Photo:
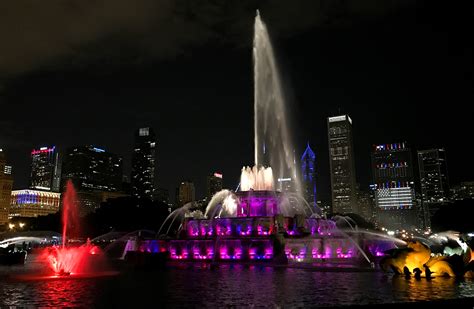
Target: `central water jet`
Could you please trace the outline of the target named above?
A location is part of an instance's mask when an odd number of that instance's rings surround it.
[[[294,146],[290,132],[289,118],[288,111],[278,68],[267,28],[265,24],[260,17],[259,11],[257,9],[254,27],[253,53],[254,73],[254,163],[258,170],[262,166],[271,166],[274,179],[287,178],[291,178],[294,191],[301,193],[301,185],[298,176],[294,153]]]

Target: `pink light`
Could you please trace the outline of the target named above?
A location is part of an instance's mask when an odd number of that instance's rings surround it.
[[[221,173],[216,173],[218,172],[214,173],[214,176],[218,178],[221,178],[222,180],[223,176]]]
[[[33,149],[31,153],[31,155],[34,155],[44,153],[53,152],[55,148],[54,147],[52,148],[43,149],[35,150]]]

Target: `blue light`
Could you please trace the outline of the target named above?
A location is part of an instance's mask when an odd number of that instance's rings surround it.
[[[105,150],[98,148],[94,147],[93,150],[93,151],[98,152],[105,152]]]

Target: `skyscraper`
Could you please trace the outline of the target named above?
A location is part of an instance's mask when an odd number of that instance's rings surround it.
[[[330,167],[331,186],[332,196],[332,212],[337,213],[358,213],[356,197],[356,181],[354,157],[354,152],[352,128],[352,119],[347,115],[342,115],[328,118],[328,132]]]
[[[59,192],[60,188],[61,168],[59,153],[54,145],[53,147],[42,147],[39,149],[33,149],[31,153],[31,165],[30,188],[42,190]]]
[[[416,208],[415,201],[414,178],[412,155],[410,148],[404,143],[395,143],[393,144],[374,145],[371,157],[372,170],[375,194],[377,217],[378,222],[384,227],[392,229],[405,229],[419,226],[418,219],[419,214]]]
[[[223,178],[221,173],[219,173],[215,172],[207,177],[207,196],[208,200],[210,200],[214,194],[222,190],[223,184]]]
[[[449,197],[449,186],[447,166],[446,153],[444,149],[431,149],[429,150],[418,151],[418,160],[420,176],[422,199],[423,203],[438,203],[446,202]]]
[[[8,224],[8,219],[10,208],[11,193],[13,184],[13,179],[11,173],[11,168],[7,164],[5,155],[2,149],[0,149],[0,225]]]
[[[180,207],[190,202],[195,201],[195,190],[194,183],[190,181],[184,181],[180,183],[180,184],[177,191],[177,200],[176,202],[178,207]]]
[[[80,209],[79,213],[82,217],[100,207],[100,203],[108,198],[114,198],[125,194],[118,193],[122,188],[122,177],[123,171],[122,162],[122,158],[117,155],[107,152],[103,149],[92,146],[80,146],[67,149],[64,157],[62,169],[62,182],[64,187],[67,180],[71,179],[77,192]]]
[[[156,138],[155,134],[152,128],[148,127],[140,128],[136,131],[135,136],[134,147],[132,157],[131,188],[132,196],[141,199],[145,198],[151,200],[153,197],[155,182]]]
[[[316,178],[316,173],[315,166],[316,156],[310,147],[310,146],[308,141],[307,147],[303,154],[301,158],[301,169],[303,185],[303,193],[305,198],[307,202],[312,204],[314,208],[317,204]]]
[[[430,149],[426,150],[418,151],[418,160],[420,177],[422,206],[424,210],[424,219],[426,227],[430,227],[431,218],[439,208],[440,204],[448,202],[450,192],[447,167],[446,153],[444,149]]]
[[[77,191],[93,191],[93,190],[114,192],[115,191],[120,191],[122,186],[122,178],[123,170],[121,157],[112,153],[107,152],[103,149],[92,146],[75,146],[67,149],[62,168],[62,173],[63,185],[67,180],[71,179]]]

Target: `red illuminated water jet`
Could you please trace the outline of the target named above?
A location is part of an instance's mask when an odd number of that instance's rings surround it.
[[[68,181],[64,195],[62,211],[62,245],[58,247],[50,247],[45,250],[43,257],[56,276],[67,276],[77,274],[92,273],[91,262],[92,257],[100,254],[100,248],[91,244],[89,239],[85,245],[75,246],[67,246],[67,242],[68,237],[79,235],[79,221],[77,209],[77,196],[72,182]]]

